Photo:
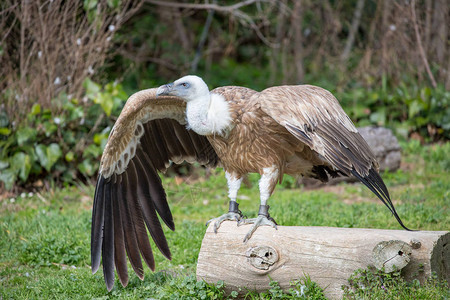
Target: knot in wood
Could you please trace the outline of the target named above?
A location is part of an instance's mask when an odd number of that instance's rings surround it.
[[[417,239],[413,238],[412,240],[411,238],[410,244],[413,250],[414,249],[419,249],[421,246],[421,242]]]
[[[248,249],[246,254],[248,262],[254,267],[260,270],[267,270],[278,261],[278,255],[277,251],[273,248],[269,246],[256,246]]]
[[[383,241],[377,244],[374,248],[372,252],[375,267],[380,270],[383,269],[385,273],[389,273],[403,269],[410,262],[410,258],[412,251],[412,249],[410,245],[402,241],[396,240],[392,240],[388,241]]]

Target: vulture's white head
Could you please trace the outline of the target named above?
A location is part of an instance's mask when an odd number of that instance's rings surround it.
[[[210,93],[207,85],[200,77],[193,75],[188,75],[177,80],[172,83],[161,86],[157,89],[157,96],[176,96],[181,98],[187,103],[186,108],[186,113],[187,127],[192,130],[201,135],[219,134],[225,137],[232,126],[231,114],[228,104],[223,96],[214,93]]]
[[[157,96],[167,95],[172,96],[176,96],[181,98],[188,102],[206,97],[210,98],[209,97],[209,91],[208,87],[201,77],[193,75],[187,75],[177,80],[172,83],[160,86],[157,91]]]

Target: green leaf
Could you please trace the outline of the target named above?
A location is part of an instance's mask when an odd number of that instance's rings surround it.
[[[377,124],[377,125],[382,126],[385,124],[386,120],[386,112],[384,108],[380,108],[375,112],[370,115],[370,121]]]
[[[87,146],[83,152],[83,157],[89,157],[96,158],[100,156],[102,151],[102,149],[98,146],[94,144],[89,144],[91,145]]]
[[[112,111],[113,105],[114,103],[112,95],[107,93],[99,93],[97,97],[94,99],[94,103],[100,104],[107,116],[110,116]]]
[[[80,172],[84,174],[84,175],[91,176],[95,174],[97,164],[94,165],[89,159],[84,159],[83,162],[78,165],[78,170],[79,168]]]
[[[7,127],[9,124],[9,120],[8,115],[4,112],[0,112],[0,127]]]
[[[70,112],[69,119],[70,120],[73,121],[71,120],[79,119],[83,118],[84,114],[84,112],[83,107],[79,106],[74,108],[71,108]]]
[[[408,115],[410,119],[414,117],[417,113],[421,111],[422,106],[420,102],[418,100],[414,100],[409,106],[409,108]]]
[[[74,160],[74,152],[70,151],[65,155],[65,160],[68,162],[70,162]]]
[[[62,157],[62,153],[61,149],[59,145],[55,143],[51,143],[47,149],[47,156],[49,160],[49,163],[48,170],[57,162],[60,157]]]
[[[430,98],[432,90],[431,92],[431,89],[429,87],[425,87],[420,90],[420,95],[423,100],[426,101]]]
[[[45,145],[39,144],[38,144],[35,149],[36,154],[38,158],[40,164],[44,167],[48,164],[47,154],[47,148]]]
[[[33,105],[30,113],[33,116],[39,114],[41,112],[41,108],[40,104],[37,104],[37,103]]]
[[[107,133],[98,133],[94,135],[93,140],[95,144],[102,147],[103,149],[106,144],[109,134]]]
[[[0,130],[0,135],[4,135],[6,136],[10,135],[11,131],[10,129],[5,127],[1,127]]]
[[[17,132],[17,141],[19,145],[19,146],[23,146],[27,141],[33,141],[35,138],[37,134],[37,130],[33,128],[27,127],[26,127],[19,129]]]
[[[119,7],[119,5],[121,1],[119,0],[108,0],[107,2],[108,6],[114,9]]]
[[[2,172],[0,172],[0,182],[1,180],[4,184],[6,189],[9,190],[13,187],[14,182],[15,182],[17,177],[16,172],[10,169],[5,169],[7,170],[2,170]]]
[[[59,145],[55,143],[51,143],[47,148],[45,145],[40,144],[36,146],[36,153],[38,157],[39,161],[40,164],[49,172],[54,164],[55,164],[62,155],[62,152]]]
[[[58,127],[52,122],[48,122],[48,121],[43,123],[43,126],[45,130],[45,134],[48,138],[49,137],[54,133],[57,131]]]
[[[6,168],[10,165],[9,162],[0,160],[0,170],[2,170]]]
[[[86,90],[86,95],[89,99],[94,100],[97,96],[97,95],[101,90],[101,89],[100,85],[97,84],[88,78],[86,78],[83,83],[83,86]]]
[[[84,0],[84,9],[87,11],[95,9],[98,3],[98,0]]]
[[[11,167],[12,170],[18,172],[19,177],[25,182],[27,179],[30,172],[32,166],[30,156],[26,154],[23,152],[18,152],[10,159]]]

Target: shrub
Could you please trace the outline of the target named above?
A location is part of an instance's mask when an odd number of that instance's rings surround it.
[[[69,97],[63,92],[53,101],[61,105],[61,112],[56,115],[48,109],[43,109],[40,104],[34,104],[31,110],[18,126],[14,126],[4,111],[0,116],[0,146],[2,150],[0,154],[0,179],[8,190],[16,184],[24,184],[28,181],[35,182],[40,179],[49,179],[61,183],[70,183],[77,179],[85,179],[94,176],[98,168],[98,163],[113,123],[111,114],[118,115],[127,97],[120,84],[116,83],[109,83],[104,88],[88,79],[84,81],[86,96],[81,100]]]
[[[111,49],[114,45],[114,37],[116,32],[127,19],[136,12],[142,1],[122,0],[91,0],[79,1],[75,0],[33,1],[23,1],[5,0],[0,3],[0,65],[0,88],[3,92],[0,96],[0,108],[17,121],[25,117],[36,102],[44,109],[50,109],[53,114],[64,107],[54,101],[61,99],[58,95],[66,93],[80,99],[84,91],[82,85],[85,78],[97,73],[107,57],[114,53]]]
[[[413,133],[417,133],[428,142],[437,140],[450,138],[450,92],[446,90],[442,85],[435,89],[427,87],[407,86],[403,84],[399,87],[388,89],[384,83],[379,89],[368,89],[360,87],[349,88],[345,93],[339,93],[336,95],[344,108],[353,120],[359,123],[360,126],[365,125],[372,125],[393,127],[398,135],[407,137]]]

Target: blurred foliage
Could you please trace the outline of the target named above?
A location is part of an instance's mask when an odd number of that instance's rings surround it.
[[[438,86],[435,90],[429,87],[407,86],[403,83],[397,87],[387,88],[385,82],[379,89],[369,89],[361,87],[355,87],[336,94],[342,105],[353,121],[358,123],[359,126],[371,125],[391,127],[397,135],[407,138],[413,133],[417,133],[427,142],[431,142],[443,139],[450,139],[450,91],[448,91],[442,86]]]
[[[42,181],[52,180],[58,185],[72,183],[78,179],[86,180],[96,175],[100,158],[110,130],[127,96],[140,89],[155,87],[174,80],[188,73],[194,73],[204,78],[210,88],[227,85],[239,85],[261,90],[273,85],[309,83],[328,89],[338,98],[344,109],[358,126],[371,125],[390,127],[402,139],[415,138],[424,143],[450,140],[450,91],[443,86],[446,77],[444,61],[449,52],[433,34],[434,29],[442,29],[444,24],[434,21],[427,25],[425,18],[435,20],[449,17],[440,15],[440,2],[435,3],[431,10],[423,10],[417,21],[424,40],[430,40],[424,47],[433,73],[439,80],[437,87],[432,88],[418,55],[411,24],[410,3],[400,1],[366,2],[352,49],[348,58],[344,60],[340,58],[350,33],[357,1],[326,1],[321,4],[309,1],[304,2],[300,18],[295,11],[296,1],[265,1],[241,7],[238,11],[216,11],[202,45],[202,36],[210,10],[181,7],[173,8],[149,3],[128,5],[132,1],[118,0],[85,0],[81,2],[63,1],[58,4],[77,8],[81,15],[77,19],[101,36],[102,44],[94,44],[100,39],[79,39],[77,31],[71,31],[71,37],[63,29],[59,38],[76,44],[52,56],[35,45],[28,50],[36,55],[30,56],[36,67],[23,69],[34,71],[29,75],[20,73],[18,66],[20,59],[10,60],[6,54],[21,54],[0,44],[0,58],[14,63],[4,73],[15,74],[23,80],[20,85],[14,85],[15,77],[3,82],[6,90],[0,97],[0,188],[42,186]],[[12,23],[0,15],[0,20],[18,32],[20,22]],[[69,51],[86,51],[83,59],[71,60],[77,57]],[[17,11],[8,18],[18,18],[24,11],[15,6]],[[30,28],[41,26],[38,19],[31,18]],[[101,7],[105,22],[94,17]],[[57,40],[43,40],[41,44],[63,44]],[[220,1],[216,4],[222,6],[233,5],[235,1]],[[284,186],[295,186],[295,180],[284,180]],[[73,29],[70,22],[60,22],[61,26]],[[40,29],[59,27],[50,22]],[[416,11],[421,11],[425,3],[416,3]],[[46,6],[50,15],[58,7]],[[15,36],[9,35],[10,41],[18,41]],[[50,57],[54,60],[41,60],[41,56]],[[37,34],[28,37],[36,39],[43,36]],[[129,9],[129,13],[122,12],[121,6]],[[388,9],[393,2],[398,9]],[[303,73],[296,72],[301,66]]]
[[[12,123],[4,112],[0,114],[0,172],[0,179],[8,190],[16,184],[24,185],[29,181],[33,182],[39,179],[47,179],[66,184],[71,183],[78,179],[84,179],[95,175],[99,165],[99,160],[114,121],[109,117],[112,113],[118,115],[127,97],[121,85],[117,83],[108,83],[103,87],[87,78],[83,84],[86,90],[86,96],[81,100],[69,97],[65,94],[60,94],[58,98],[54,100],[55,105],[61,105],[61,114],[55,115],[48,109],[42,109],[40,104],[35,104],[24,120],[17,125]]]
[[[0,179],[8,190],[16,184],[23,186],[43,179],[52,180],[59,184],[70,184],[79,179],[85,180],[94,177],[98,169],[100,158],[115,117],[119,115],[127,96],[122,85],[114,82],[102,86],[86,78],[83,84],[87,95],[81,100],[70,98],[65,94],[60,94],[54,103],[61,106],[61,114],[55,115],[48,109],[43,109],[36,103],[25,119],[15,125],[4,112],[0,112]],[[391,127],[397,135],[406,139],[413,134],[418,134],[424,143],[450,138],[450,92],[440,86],[434,90],[428,87],[418,87],[408,88],[405,83],[395,88],[384,85],[378,89],[369,89],[358,86],[334,92],[347,113],[360,126],[371,125]],[[266,72],[245,64],[238,64],[230,59],[212,67],[217,70],[214,77],[209,81],[211,88],[221,85],[237,84],[261,90],[264,86]],[[284,186],[296,185],[294,180],[285,179]],[[234,69],[235,74],[231,80],[229,75]],[[322,81],[322,86],[330,86],[327,82]],[[256,78],[250,83],[249,78]],[[157,86],[155,81],[151,86]]]

